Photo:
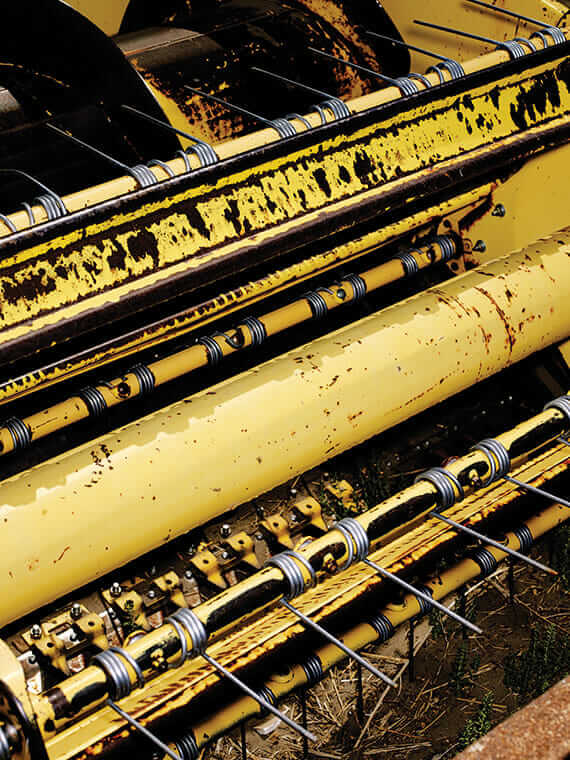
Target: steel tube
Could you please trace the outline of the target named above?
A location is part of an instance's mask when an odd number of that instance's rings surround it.
[[[12,547],[0,563],[4,593],[0,601],[0,625],[21,616],[163,543],[394,425],[535,352],[569,337],[570,231],[566,230],[517,254],[496,261],[371,316],[178,403],[3,482],[0,516],[5,544]]]

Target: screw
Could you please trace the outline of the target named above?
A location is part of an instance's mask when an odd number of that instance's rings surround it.
[[[41,638],[42,636],[42,629],[40,625],[39,624],[35,624],[31,627],[30,631],[30,635],[32,639],[37,640]]]
[[[229,559],[230,556],[228,552],[227,551],[223,551],[221,556],[223,560],[225,560]]]
[[[82,616],[82,612],[81,605],[78,603],[74,603],[71,608],[70,611],[70,615],[73,620],[77,620]]]
[[[494,209],[492,213],[492,216],[496,217],[503,218],[506,216],[506,210],[504,205],[502,204],[497,204]]]
[[[475,244],[472,251],[484,253],[487,249],[486,243],[482,240],[478,240]]]
[[[115,598],[120,596],[122,592],[122,588],[120,584],[118,582],[114,582],[111,586],[110,588],[110,592],[111,596]]]
[[[231,532],[231,528],[229,524],[223,524],[220,529],[220,533],[222,537],[222,538],[226,538],[230,536]]]
[[[148,591],[147,596],[148,598],[152,600],[153,599],[156,597],[156,591],[155,591],[152,589]]]
[[[184,573],[184,575],[187,580],[191,580],[193,577],[192,571],[189,569],[187,569]]]
[[[295,498],[296,497],[298,492],[296,488],[291,488],[290,491],[290,496],[291,498]]]
[[[256,540],[260,541],[263,540],[263,534],[259,533],[256,533],[255,536]]]

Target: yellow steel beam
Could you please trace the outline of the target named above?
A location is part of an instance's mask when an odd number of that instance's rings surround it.
[[[5,540],[13,549],[0,560],[0,574],[6,591],[0,598],[0,625],[11,621],[202,523],[390,427],[543,348],[569,337],[570,230],[521,252],[489,264],[276,359],[10,479],[3,483],[0,512]]]

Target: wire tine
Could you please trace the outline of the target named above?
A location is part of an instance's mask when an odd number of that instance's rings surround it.
[[[490,38],[449,27],[418,20],[414,20],[414,24],[438,30],[476,40],[497,45],[500,43],[498,41]]]
[[[563,444],[567,446],[570,446],[570,441],[569,441],[565,438],[561,436],[556,439]]]
[[[421,591],[405,581],[398,576],[390,572],[368,559],[362,561],[378,573],[384,577],[391,580],[409,592],[422,599],[426,602],[474,632],[480,634],[484,633],[481,629],[466,619],[454,612],[433,598],[428,594]]]
[[[175,127],[167,122],[165,122],[128,105],[122,105],[121,108],[164,129],[179,135],[195,143],[202,144],[207,144],[202,140],[186,132]]]
[[[516,12],[484,2],[480,0],[468,0],[466,1],[508,16],[534,24],[541,27],[548,26],[548,25],[541,21]]]
[[[444,61],[450,59],[446,56],[444,56],[417,46],[374,32],[370,30],[365,30],[365,34],[390,42],[395,45],[418,52],[433,58]]]
[[[116,712],[136,729],[153,743],[173,760],[182,760],[181,756],[172,750],[155,735],[146,728],[138,721],[119,707],[113,700],[107,699],[106,703]]]
[[[304,624],[316,631],[329,641],[334,644],[368,671],[392,687],[398,686],[394,681],[369,663],[356,652],[347,646],[339,639],[330,633],[328,631],[305,615],[299,610],[284,599],[280,599],[280,603],[291,612],[297,616]]]
[[[47,124],[46,127],[60,135],[62,137],[98,155],[127,173],[130,172],[130,167],[99,149],[93,146],[59,128],[52,124]]]
[[[556,571],[529,557],[528,556],[506,546],[498,541],[496,541],[481,533],[451,519],[442,515],[438,512],[432,511],[429,515],[451,526],[500,550],[507,554],[551,575],[559,575]]]
[[[558,503],[570,508],[570,502],[562,498],[548,492],[540,488],[531,485],[510,476],[504,476],[504,480],[508,481],[527,491],[536,495],[541,496],[555,503]]]
[[[265,709],[273,714],[285,723],[291,728],[312,742],[316,742],[316,736],[281,712],[263,697],[258,694],[240,679],[205,652],[200,655],[209,663],[237,686],[249,696],[260,704]]]
[[[355,69],[359,70],[392,84],[397,84],[393,78],[386,76],[369,68],[337,57],[309,46],[308,50],[318,55]]]
[[[266,124],[271,124],[270,120],[258,114],[252,112],[247,109],[224,100],[216,96],[212,95],[191,87],[188,85],[184,85],[184,88],[207,99],[211,100],[230,109],[248,116]]]
[[[288,78],[282,75],[254,66],[251,70],[265,75],[293,86],[321,96],[325,98],[330,99],[335,97],[326,92]]]

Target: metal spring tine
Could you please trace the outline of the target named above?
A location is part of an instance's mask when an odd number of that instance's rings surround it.
[[[23,170],[8,168],[0,168],[0,173],[7,174],[15,174],[23,177],[37,187],[41,189],[56,203],[58,208],[65,214],[69,213],[61,197],[39,180]],[[32,223],[36,223],[30,207],[28,214]],[[23,204],[24,206],[29,208],[29,204]],[[46,208],[46,213],[49,215]]]
[[[561,436],[557,438],[557,440],[567,446],[570,446],[570,441],[569,441],[565,438]]]
[[[167,122],[165,122],[128,105],[122,105],[121,108],[164,129],[179,135],[193,142],[204,145],[209,145],[206,142],[186,132],[175,127]]]
[[[281,599],[279,603],[295,615],[307,626],[315,630],[330,642],[337,646],[337,647],[371,673],[392,687],[398,686],[394,681],[369,663],[356,652],[347,646],[339,639],[330,633],[317,623],[316,623],[291,604],[286,599]]]
[[[505,15],[534,24],[542,28],[550,26],[541,21],[516,12],[484,2],[481,0],[468,0],[466,1]]]
[[[230,109],[248,116],[265,124],[273,128],[275,128],[271,120],[242,107],[224,100],[214,95],[206,93],[188,85],[184,85],[184,88],[207,99],[211,100]]]
[[[497,45],[503,44],[496,40],[479,35],[449,27],[419,20],[414,20],[414,24],[454,34],[472,39]]]
[[[321,90],[305,84],[290,79],[282,75],[254,66],[251,70],[262,74],[283,82],[297,88],[303,89],[314,94],[316,94],[330,100],[341,100]],[[339,101],[344,104],[347,109],[346,105],[343,101]]]
[[[548,492],[540,488],[531,485],[507,475],[503,479],[512,483],[522,489],[534,494],[545,498],[555,503],[558,503],[570,508],[570,502],[562,498]]]
[[[479,634],[483,633],[482,629],[451,610],[427,594],[416,588],[402,579],[398,576],[386,570],[374,562],[365,558],[362,561],[382,576],[393,581],[409,592],[422,599],[426,602],[474,632]]]
[[[529,557],[528,556],[508,547],[503,544],[488,537],[475,530],[442,515],[435,511],[431,511],[429,515],[455,528],[496,548],[513,557],[537,568],[551,575],[559,575],[556,571]]]
[[[315,54],[329,59],[355,69],[360,70],[371,75],[398,87],[396,80],[373,70],[369,68],[337,57],[309,46],[307,49]]]
[[[104,159],[109,163],[115,166],[125,172],[129,174],[131,170],[129,166],[107,154],[99,149],[85,142],[79,138],[66,132],[52,124],[47,124],[46,127],[60,135],[62,137],[90,151]]]
[[[418,52],[433,58],[444,61],[453,60],[448,57],[405,42],[369,30],[365,30],[365,34],[390,42],[395,45]]]
[[[113,700],[107,698],[106,703],[109,706],[130,724],[159,748],[173,760],[182,760],[181,756],[176,753],[172,750],[154,734],[147,729],[138,721],[119,707]]]
[[[258,694],[240,679],[204,651],[200,654],[205,660],[242,690],[244,692],[253,699],[265,709],[273,714],[293,729],[312,742],[316,742],[316,736],[281,712],[263,697]]]

